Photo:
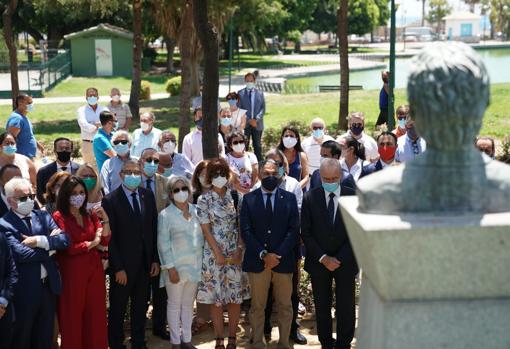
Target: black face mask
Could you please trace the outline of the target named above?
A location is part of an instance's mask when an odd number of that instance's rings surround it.
[[[279,180],[278,177],[274,176],[270,176],[263,178],[261,181],[262,187],[268,191],[273,191],[278,185]]]
[[[69,162],[71,157],[71,152],[65,151],[60,151],[62,152],[57,152],[57,158],[60,162],[65,163]]]

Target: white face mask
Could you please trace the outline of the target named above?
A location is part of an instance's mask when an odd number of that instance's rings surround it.
[[[228,181],[227,181],[226,177],[220,176],[216,177],[212,180],[212,185],[217,188],[222,188],[226,185]]]
[[[35,202],[31,199],[27,199],[26,201],[22,202],[17,201],[17,207],[15,210],[15,211],[24,216],[28,215],[33,210]]]
[[[179,191],[179,192],[173,195],[173,197],[176,202],[183,203],[187,201],[189,197],[189,193],[186,191]]]
[[[170,141],[163,143],[163,147],[162,149],[163,153],[172,154],[174,153],[176,146],[176,145],[174,142]]]
[[[121,99],[120,95],[114,95],[110,98],[112,98],[112,101],[117,102],[119,102]]]
[[[242,153],[245,149],[245,145],[244,143],[240,143],[240,144],[233,145],[232,149],[236,152],[238,153]]]
[[[285,148],[289,149],[294,147],[297,143],[297,139],[294,137],[289,136],[285,136],[283,139],[283,143],[285,147]]]
[[[140,126],[142,130],[143,131],[145,132],[149,130],[151,126],[148,123],[142,122],[141,121]]]

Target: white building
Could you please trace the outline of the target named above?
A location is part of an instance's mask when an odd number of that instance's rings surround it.
[[[450,15],[443,18],[445,25],[445,33],[448,40],[457,40],[467,42],[478,42],[480,38],[480,25],[482,18],[481,16],[473,13],[467,12],[461,12],[457,13],[454,13]]]

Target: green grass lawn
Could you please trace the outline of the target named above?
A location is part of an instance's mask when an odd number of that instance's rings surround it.
[[[72,77],[60,83],[53,89],[45,93],[45,97],[85,96],[85,92],[88,87],[96,87],[99,91],[99,96],[109,96],[112,87],[116,87],[120,89],[122,94],[128,95],[131,88],[131,78],[123,77],[100,77],[96,78],[90,77]],[[165,85],[169,76],[165,75],[154,76],[150,75],[144,75],[141,80],[148,80],[151,84],[151,93],[165,93]]]
[[[266,128],[279,128],[292,120],[308,122],[314,117],[318,116],[324,118],[331,133],[336,133],[339,104],[339,93],[323,93],[321,94],[293,95],[272,95],[266,97],[267,113],[265,117]],[[63,104],[47,105],[39,104],[30,116],[33,122],[37,138],[45,142],[50,142],[57,137],[64,135],[75,139],[79,139],[79,129],[76,119],[76,110],[82,104]],[[510,134],[510,84],[498,84],[492,86],[491,104],[485,116],[481,133],[501,139],[506,135]],[[167,99],[141,102],[142,109],[152,109],[156,116],[156,127],[163,129],[170,129],[177,133],[179,102],[178,96]],[[368,130],[372,129],[378,115],[378,90],[369,91],[350,91],[350,110],[358,110],[366,112]],[[10,112],[10,106],[0,106],[0,125],[4,125]],[[405,103],[405,90],[396,90],[396,106]],[[133,129],[139,127],[134,123]]]

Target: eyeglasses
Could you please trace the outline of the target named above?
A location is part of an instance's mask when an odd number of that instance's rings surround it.
[[[315,131],[316,130],[323,130],[323,127],[321,126],[314,126],[311,128]]]
[[[244,140],[240,140],[238,141],[233,141],[232,144],[234,145],[243,144],[246,142]]]
[[[176,194],[181,191],[184,192],[189,192],[189,188],[187,186],[183,186],[185,187],[175,188],[171,191],[175,194]]]
[[[145,161],[148,162],[153,162],[155,164],[159,164],[159,159],[155,158],[146,158]]]
[[[89,175],[83,175],[79,177],[82,179],[91,178],[96,179],[96,176],[91,174],[87,174]]]
[[[136,176],[141,175],[141,171],[132,171],[126,170],[128,171],[122,171],[122,173],[124,173],[126,175],[134,175]]]
[[[29,199],[34,200],[35,196],[35,194],[28,194],[28,195],[17,198],[17,201],[21,202],[25,202]]]
[[[123,144],[123,145],[128,144],[128,140],[117,140],[113,141],[113,143],[114,145]]]

